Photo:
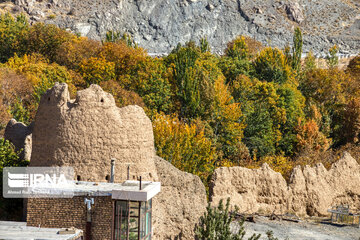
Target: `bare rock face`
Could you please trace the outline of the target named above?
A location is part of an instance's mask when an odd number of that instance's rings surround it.
[[[140,0],[84,0],[80,1],[68,0],[51,0],[47,1],[25,0],[13,0],[13,4],[22,11],[26,12],[31,22],[39,21],[56,25],[96,40],[102,40],[107,32],[111,30],[130,34],[135,42],[152,54],[159,55],[170,52],[179,43],[183,44],[189,41],[197,41],[206,36],[214,53],[223,53],[227,43],[239,35],[243,35],[253,37],[264,44],[283,48],[292,41],[294,27],[299,26],[303,32],[305,52],[312,51],[317,55],[327,54],[329,48],[335,44],[339,46],[340,52],[347,54],[358,54],[360,43],[359,15],[360,11],[357,0],[349,0],[345,1],[335,0],[232,0],[225,1],[219,0],[154,0],[150,1]]]
[[[143,109],[137,106],[129,106],[122,108],[116,107],[113,96],[105,92],[97,85],[92,85],[87,89],[78,92],[75,100],[70,99],[67,84],[56,84],[53,88],[48,90],[42,97],[35,119],[33,134],[33,150],[29,166],[74,166],[75,174],[83,181],[106,181],[106,176],[110,174],[110,159],[115,157],[115,182],[121,182],[127,179],[127,167],[130,166],[130,178],[135,179],[141,175],[143,180],[160,181],[162,185],[161,193],[154,200],[154,239],[172,239],[180,236],[184,239],[194,239],[193,229],[206,208],[206,196],[205,187],[197,176],[180,171],[164,160],[156,156],[155,152],[152,125],[150,120],[146,115]]]
[[[160,227],[154,230],[154,237],[157,239],[180,239],[194,239],[194,229],[195,225],[206,209],[207,201],[205,188],[199,177],[179,170],[172,165],[168,161],[156,156],[155,161],[159,179],[162,184],[160,194],[155,199],[155,207],[154,212],[158,213],[158,216],[154,216],[154,225]],[[165,217],[158,217],[160,216],[167,216]]]
[[[16,152],[21,151],[20,155],[19,155],[21,159],[30,160],[31,156],[32,146],[32,126],[34,125],[27,126],[21,122],[17,122],[15,119],[11,119],[8,123],[5,129],[4,138],[9,141],[15,146],[15,150]]]
[[[251,213],[257,212],[278,213],[292,212],[300,215],[321,216],[328,215],[327,210],[334,205],[343,204],[348,204],[353,208],[360,209],[360,165],[349,154],[345,152],[342,158],[337,162],[333,164],[330,170],[326,170],[322,164],[319,164],[314,167],[307,166],[302,170],[300,166],[294,168],[288,186],[280,173],[275,172],[266,165],[259,169],[249,169],[240,167],[224,168],[217,169],[212,177],[211,200],[214,205],[218,203],[220,199],[231,198],[231,203],[240,207],[240,211]]]
[[[303,16],[303,11],[298,2],[290,2],[285,5],[285,9],[288,15],[288,18],[293,21],[298,23],[302,23],[305,19],[304,14]]]

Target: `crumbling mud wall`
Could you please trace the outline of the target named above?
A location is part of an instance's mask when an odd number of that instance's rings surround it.
[[[154,211],[157,215],[154,216],[154,221],[157,225],[162,227],[153,232],[156,239],[195,239],[193,238],[195,224],[199,222],[199,217],[203,214],[207,205],[207,201],[205,188],[199,177],[192,174],[181,171],[165,160],[156,156],[155,161],[159,179],[162,184],[161,191],[154,201],[155,205]]]
[[[42,97],[35,119],[32,134],[32,151],[30,166],[74,166],[76,177],[83,181],[99,181],[105,182],[110,173],[111,163],[111,158],[115,158],[115,182],[121,182],[127,179],[127,167],[130,166],[130,179],[136,179],[141,176],[144,181],[160,181],[162,185],[161,193],[154,198],[153,223],[154,239],[173,239],[177,237],[184,239],[194,239],[193,229],[206,208],[206,194],[205,187],[197,176],[180,171],[164,160],[156,156],[152,125],[150,120],[146,115],[143,109],[137,106],[129,106],[122,108],[116,107],[113,96],[105,92],[98,85],[92,85],[87,89],[78,91],[76,99],[70,100],[67,84],[56,84],[53,88],[48,90]]]
[[[157,180],[157,175],[153,159],[155,155],[152,126],[150,119],[146,115],[142,108],[134,105],[119,109],[116,105],[112,95],[103,91],[98,85],[92,85],[86,89],[78,92],[75,100],[70,99],[67,84],[56,84],[53,88],[47,91],[42,97],[34,122],[32,153],[30,166],[48,166],[52,165],[61,166],[73,166],[77,177],[85,181],[105,181],[110,173],[111,163],[111,158],[115,158],[116,180],[121,182],[127,179],[127,166],[130,165],[131,179],[141,176],[145,180]]]
[[[31,156],[32,148],[32,133],[33,123],[28,126],[27,126],[21,122],[17,122],[15,119],[11,119],[8,123],[5,129],[4,138],[9,141],[12,142],[15,147],[15,152],[20,152],[19,156],[21,159],[30,160]]]
[[[303,169],[299,166],[293,169],[289,185],[285,180],[280,173],[273,171],[266,163],[259,169],[249,169],[241,167],[222,168],[216,169],[212,177],[211,188],[211,201],[214,206],[222,199],[231,198],[231,203],[238,206],[242,212],[255,213],[253,212],[275,213],[280,214],[288,212],[303,216],[307,215],[314,216],[323,216],[328,214],[327,211],[331,206],[341,204],[348,204],[353,208],[360,210],[360,166],[357,162],[350,154],[345,152],[342,158],[331,166],[330,170],[326,170],[322,164],[318,164],[314,167],[307,166]]]

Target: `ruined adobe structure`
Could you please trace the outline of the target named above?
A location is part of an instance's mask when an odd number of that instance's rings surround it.
[[[100,181],[105,182],[110,172],[111,158],[115,158],[115,182],[122,182],[127,179],[127,166],[130,166],[130,179],[136,179],[141,176],[143,181],[160,181],[162,185],[161,193],[154,199],[153,216],[153,225],[154,239],[166,239],[181,236],[185,239],[193,239],[193,229],[199,218],[205,210],[206,204],[206,194],[205,187],[197,176],[180,171],[164,160],[156,156],[155,152],[152,125],[150,120],[146,115],[143,109],[137,106],[129,106],[119,109],[115,104],[113,96],[105,92],[98,85],[92,85],[88,88],[78,92],[75,100],[70,99],[67,84],[56,84],[53,88],[48,90],[42,97],[35,119],[32,136],[32,152],[30,166],[70,166],[74,167],[76,177],[84,181]],[[54,221],[50,219],[41,226],[51,225]]]
[[[15,139],[14,144],[24,144],[22,139],[32,138],[31,166],[73,166],[77,177],[84,181],[105,181],[110,173],[110,158],[116,158],[115,182],[121,182],[127,179],[127,166],[130,166],[130,179],[136,179],[141,175],[143,180],[160,181],[162,185],[160,194],[155,198],[153,207],[154,239],[194,239],[194,227],[205,210],[207,204],[205,187],[197,176],[180,171],[155,154],[152,125],[142,108],[136,106],[116,107],[113,97],[94,84],[87,89],[78,91],[76,99],[70,100],[67,84],[57,84],[42,97],[33,127],[29,128],[13,120],[9,122],[5,135],[10,140]],[[249,169],[240,167],[220,168],[213,173],[210,191],[212,204],[216,205],[220,200],[230,197],[233,205],[239,206],[242,212],[253,212],[280,213],[291,212],[300,215],[325,215],[328,208],[339,203],[349,204],[360,211],[360,165],[346,152],[343,157],[327,171],[321,163],[314,167],[294,168],[289,185],[284,178],[265,164],[259,169]],[[41,226],[52,225],[55,221],[52,216]]]
[[[295,167],[292,173],[289,185],[285,180],[280,173],[273,171],[266,163],[259,169],[249,169],[241,167],[221,168],[217,169],[212,177],[212,204],[217,204],[221,199],[230,197],[233,205],[239,206],[241,212],[246,212],[250,213],[259,212],[282,214],[287,212],[294,213],[301,216],[321,216],[328,215],[327,210],[332,206],[340,204],[349,204],[351,208],[356,209],[360,212],[360,166],[355,159],[345,152],[342,158],[338,161],[328,170],[320,163],[313,167],[306,166],[302,171],[300,166]]]

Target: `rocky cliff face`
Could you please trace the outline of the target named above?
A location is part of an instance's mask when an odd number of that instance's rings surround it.
[[[275,213],[279,214],[289,212],[295,213],[299,215],[321,216],[329,214],[326,211],[334,205],[343,204],[348,204],[353,208],[360,209],[360,165],[347,153],[337,162],[333,164],[330,170],[326,170],[321,163],[313,167],[306,166],[302,171],[301,167],[296,167],[293,171],[289,186],[281,174],[274,171],[265,163],[260,169],[249,169],[240,167],[224,168],[217,169],[212,177],[212,186],[210,190],[212,193],[212,204],[216,205],[220,199],[224,199],[230,196],[232,204],[239,206],[241,211],[251,213],[256,212]]]
[[[102,39],[107,31],[112,30],[129,33],[140,46],[155,54],[167,53],[179,43],[184,43],[190,40],[198,41],[201,37],[207,37],[214,52],[222,52],[227,43],[239,35],[245,35],[253,37],[262,42],[273,46],[282,47],[291,42],[294,27],[300,26],[304,33],[304,51],[312,50],[316,53],[325,53],[334,44],[338,44],[342,53],[353,53],[357,54],[360,47],[360,4],[358,0],[299,0],[295,1],[281,0],[153,0],[52,0],[45,1],[27,0],[13,0],[14,7],[6,5],[8,9],[16,11],[25,11],[30,17],[31,21],[42,21],[55,24],[94,39]]]
[[[26,129],[32,132],[32,150],[30,166],[74,166],[75,175],[83,181],[90,181],[105,182],[110,172],[110,159],[115,157],[115,182],[122,182],[127,179],[127,166],[130,166],[130,179],[137,179],[140,175],[144,181],[160,181],[162,185],[161,193],[154,200],[154,239],[172,239],[176,237],[183,239],[193,239],[194,235],[193,229],[199,218],[205,210],[206,204],[206,190],[199,177],[180,171],[164,160],[156,156],[155,152],[152,125],[150,120],[145,114],[144,110],[137,106],[129,106],[117,109],[113,96],[105,92],[98,85],[92,85],[87,89],[78,91],[76,99],[70,100],[67,84],[56,84],[42,96],[32,129],[11,120],[5,133],[11,139],[20,139],[12,143],[20,145],[24,143],[24,136],[30,133],[22,134]]]

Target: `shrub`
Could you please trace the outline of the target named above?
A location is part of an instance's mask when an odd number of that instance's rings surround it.
[[[29,162],[24,160],[19,159],[17,154],[14,149],[14,146],[8,141],[0,137],[0,175],[3,176],[3,167],[20,167],[27,166]],[[14,221],[15,220],[20,221],[22,212],[23,203],[23,199],[4,199],[1,194],[0,201],[0,205],[1,217],[0,215],[1,220],[10,220]],[[3,179],[1,176],[0,181],[0,190],[2,191],[3,182],[2,184]]]
[[[360,81],[360,55],[359,55],[355,57],[349,62],[348,68],[347,66],[346,72],[348,73],[354,78],[358,81]]]
[[[227,44],[227,48],[225,50],[225,55],[232,58],[246,59],[248,56],[248,47],[245,41],[245,37],[241,36],[232,41]]]
[[[3,113],[1,116],[1,128],[5,127],[8,121],[11,117],[10,112],[17,121],[21,121],[27,124],[30,122],[34,115],[34,112],[32,106],[32,94],[33,88],[30,81],[23,76],[15,73],[13,70],[5,68],[0,68],[0,101],[1,105],[0,108]]]
[[[244,221],[240,221],[240,230],[236,233],[232,233],[230,227],[231,222],[234,220],[235,215],[237,211],[236,207],[235,212],[229,213],[230,209],[230,198],[228,198],[224,209],[223,201],[221,199],[218,206],[213,208],[208,203],[207,210],[200,218],[199,223],[196,227],[195,231],[196,239],[201,240],[240,240],[244,239],[245,231],[243,225]],[[261,235],[254,234],[247,240],[258,240]]]

